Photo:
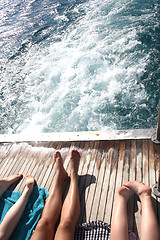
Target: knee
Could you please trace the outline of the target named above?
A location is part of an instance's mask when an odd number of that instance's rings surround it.
[[[72,218],[66,218],[62,220],[61,219],[59,226],[60,228],[65,229],[70,229],[70,230],[74,229],[76,224]]]
[[[36,228],[39,230],[45,231],[43,230],[49,230],[51,228],[51,224],[46,217],[42,217],[39,221]]]

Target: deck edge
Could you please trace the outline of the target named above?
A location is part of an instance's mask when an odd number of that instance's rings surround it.
[[[35,142],[42,141],[86,141],[107,140],[115,140],[136,139],[151,139],[154,134],[155,134],[156,130],[155,128],[150,128],[152,129],[139,129],[119,130],[99,131],[76,132],[63,132],[43,133],[34,135],[28,134],[30,135],[14,134],[9,135],[5,134],[0,134],[0,143],[9,142],[26,142],[37,141]]]

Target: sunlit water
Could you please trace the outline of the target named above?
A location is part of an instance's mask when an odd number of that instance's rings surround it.
[[[83,131],[115,129],[144,128],[156,127],[160,92],[160,14],[160,5],[159,0],[62,0],[55,1],[47,0],[23,1],[19,0],[0,0],[0,57],[1,61],[0,104],[0,133],[33,133],[63,131]]]

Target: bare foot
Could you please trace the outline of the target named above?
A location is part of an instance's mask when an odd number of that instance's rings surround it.
[[[80,159],[80,155],[78,151],[76,150],[72,150],[70,156],[70,169],[71,175],[73,174],[76,175],[74,174],[78,175],[78,171]]]
[[[128,199],[132,196],[134,192],[130,189],[128,187],[122,186],[123,187],[119,187],[117,190],[118,196],[124,198],[127,202],[128,200]]]
[[[151,188],[145,185],[144,184],[144,183],[137,181],[130,181],[124,184],[124,186],[128,187],[130,189],[140,197],[140,198],[144,196],[151,196]]]
[[[33,176],[29,175],[25,176],[25,184],[28,189],[32,191],[33,189],[34,183],[35,181]]]
[[[0,179],[0,184],[3,183],[4,185],[4,183],[8,185],[11,185],[12,184],[23,176],[22,174],[15,174],[10,176],[9,176],[2,179]]]
[[[61,155],[59,151],[56,151],[55,155],[54,153],[54,157],[56,164],[56,173],[60,175],[59,176],[62,178],[63,182],[68,176],[68,175],[63,166],[63,160]]]
[[[10,176],[9,176],[2,179],[0,179],[0,194],[4,193],[4,191],[6,191],[11,185],[17,181],[22,179],[23,175],[21,174],[15,174]]]

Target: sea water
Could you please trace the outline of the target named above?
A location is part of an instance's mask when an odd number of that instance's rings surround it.
[[[21,133],[29,133],[34,134],[43,132],[84,131],[116,129],[122,129],[149,128],[156,127],[158,115],[158,108],[160,92],[160,4],[159,0],[15,0],[0,0],[0,62],[1,66],[0,81],[0,134]]]

